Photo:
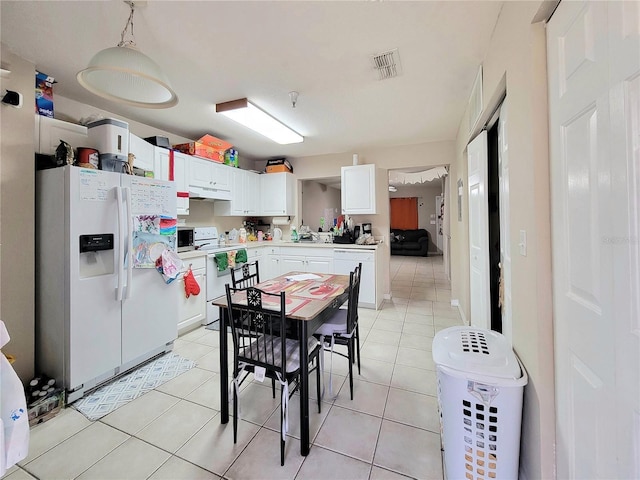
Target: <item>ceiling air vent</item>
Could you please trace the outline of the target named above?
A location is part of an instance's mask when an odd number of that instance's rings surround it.
[[[378,71],[379,77],[380,80],[392,78],[401,75],[402,71],[399,57],[398,50],[397,48],[392,50],[371,56],[374,68]]]

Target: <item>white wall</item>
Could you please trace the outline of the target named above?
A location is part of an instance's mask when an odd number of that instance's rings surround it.
[[[0,155],[2,160],[0,167],[0,318],[5,324],[11,338],[10,342],[1,349],[3,353],[13,355],[16,359],[13,367],[24,384],[34,377],[35,319],[34,271],[35,267],[35,182],[34,138],[35,66],[11,53],[3,44],[1,48],[2,67],[11,71],[7,78],[0,78],[0,91],[7,89],[23,94],[23,108],[17,109],[3,104],[0,108]]]
[[[341,192],[339,189],[327,186],[314,181],[304,181],[299,183],[302,187],[301,222],[310,227],[312,231],[317,231],[320,225],[320,218],[325,216],[325,209],[331,208],[335,219],[341,214]],[[331,227],[329,220],[325,218],[325,226],[324,231]]]
[[[353,215],[354,223],[371,222],[374,236],[384,238],[384,251],[381,255],[385,274],[384,283],[384,294],[390,294],[390,278],[389,267],[390,255],[388,246],[390,221],[389,214],[388,170],[393,169],[440,166],[455,163],[455,141],[442,141],[410,145],[362,149],[357,152],[361,164],[375,164],[377,168],[377,195],[378,215]],[[301,180],[326,178],[339,176],[341,167],[352,165],[353,161],[352,156],[354,151],[334,154],[296,158],[289,158],[293,166],[295,175]],[[256,162],[256,169],[263,168],[265,162]],[[293,219],[293,223],[299,223],[297,219]]]
[[[534,479],[554,478],[555,413],[554,408],[554,375],[551,288],[550,212],[545,29],[542,23],[531,24],[542,2],[505,2],[495,29],[483,67],[484,74],[483,95],[485,102],[483,117],[488,118],[506,87],[509,115],[508,135],[510,166],[511,214],[511,252],[518,252],[519,231],[527,232],[527,256],[513,254],[512,259],[513,346],[528,372],[529,384],[525,389],[521,458],[521,478]],[[461,121],[456,143],[456,161],[450,170],[452,187],[459,177],[464,180],[463,221],[458,223],[455,212],[451,220],[452,248],[452,298],[458,298],[465,316],[474,315],[469,310],[469,269],[467,172],[466,145],[470,141],[466,115]],[[452,188],[451,206],[455,209],[455,188]]]

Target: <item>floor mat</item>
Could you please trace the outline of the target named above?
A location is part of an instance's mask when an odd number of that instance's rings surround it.
[[[191,369],[197,364],[193,361],[185,358],[176,353],[170,352],[101,387],[75,402],[72,406],[83,414],[90,420],[97,420],[145,393]]]

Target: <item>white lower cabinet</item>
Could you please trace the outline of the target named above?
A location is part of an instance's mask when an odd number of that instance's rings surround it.
[[[260,276],[261,282],[294,271],[299,272],[323,274],[342,274],[347,275],[354,270],[358,263],[362,263],[362,269],[359,302],[360,307],[378,309],[382,302],[381,273],[379,270],[381,265],[378,256],[378,250],[374,248],[367,249],[359,248],[331,248],[319,246],[294,246],[283,244],[283,246],[270,246],[264,247],[260,259]],[[251,250],[249,249],[249,259],[251,260]]]
[[[333,273],[333,250],[326,248],[300,247],[284,247],[280,248],[281,267],[284,273],[291,271],[296,271],[312,273]]]
[[[364,250],[342,248],[334,250],[334,273],[347,275],[355,269],[360,264],[362,264],[361,278],[359,296],[359,306],[377,308],[376,279],[376,250]]]
[[[269,246],[264,248],[263,249],[262,261],[260,263],[260,277],[261,281],[265,280],[269,280],[287,272],[284,272],[281,266],[280,255],[280,248],[278,247]]]
[[[178,298],[178,335],[182,334],[194,328],[198,325],[202,324],[206,317],[206,255],[193,258],[183,258],[184,266],[182,273],[186,273],[190,264],[194,276],[200,287],[200,293],[186,298],[183,274],[175,281],[176,285],[174,290]]]

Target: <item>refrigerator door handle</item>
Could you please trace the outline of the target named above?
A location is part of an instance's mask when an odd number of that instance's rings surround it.
[[[127,299],[131,298],[132,289],[133,287],[132,282],[133,262],[131,257],[131,253],[133,250],[133,230],[132,225],[133,221],[132,214],[131,187],[124,187],[123,189],[125,193],[126,205],[127,208],[125,222],[126,220],[127,240],[128,238],[127,247],[127,253],[129,256],[129,260],[127,263],[127,285],[125,298]]]
[[[124,249],[124,218],[122,192],[122,188],[119,186],[116,187],[116,192],[118,211],[118,253],[117,260],[118,282],[116,292],[116,300],[121,302],[123,298],[124,280],[124,262],[125,258]]]

